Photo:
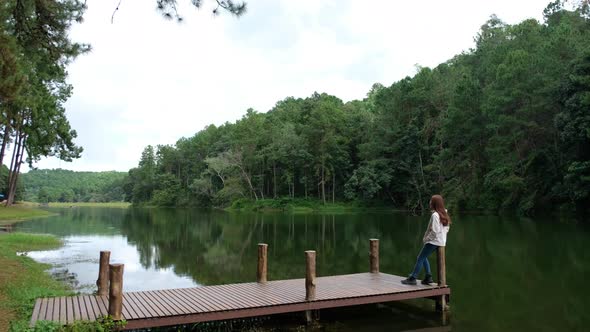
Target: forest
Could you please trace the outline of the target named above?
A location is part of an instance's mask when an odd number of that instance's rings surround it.
[[[27,201],[44,203],[51,202],[105,202],[124,201],[124,196],[122,189],[123,181],[127,173],[114,171],[102,172],[76,172],[68,170],[58,169],[49,170],[47,169],[41,169],[30,171],[21,175],[22,183],[22,198]]]
[[[433,68],[418,67],[414,76],[401,79],[390,86],[374,84],[364,99],[343,102],[339,97],[317,92],[306,98],[284,98],[265,114],[250,108],[240,120],[218,126],[210,125],[189,138],[181,138],[173,145],[146,146],[136,167],[130,170],[123,184],[126,199],[134,203],[161,206],[229,206],[239,200],[298,199],[319,200],[322,204],[339,201],[378,202],[413,211],[426,210],[431,193],[442,193],[451,208],[462,210],[512,211],[529,214],[545,211],[584,211],[590,204],[590,11],[586,2],[573,9],[565,9],[562,1],[555,1],[545,8],[543,23],[532,18],[510,26],[494,15],[483,25],[475,37],[474,47]]]

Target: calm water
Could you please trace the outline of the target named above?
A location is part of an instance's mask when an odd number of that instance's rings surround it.
[[[17,224],[17,231],[54,234],[64,239],[66,245],[58,250],[28,253],[34,259],[52,264],[54,276],[68,281],[81,292],[93,293],[98,272],[99,250],[111,250],[111,261],[125,264],[124,290],[130,291],[254,281],[256,273],[257,242],[269,243],[269,279],[304,278],[304,250],[317,249],[317,272],[319,276],[363,272],[368,270],[368,238],[380,238],[380,271],[407,276],[421,247],[421,239],[429,217],[414,217],[396,213],[296,214],[281,214],[229,213],[218,211],[147,209],[75,208],[59,210],[59,216]],[[590,311],[586,305],[590,291],[590,231],[587,226],[572,220],[534,220],[512,217],[470,216],[456,216],[448,237],[447,256],[447,282],[452,288],[451,316],[446,327],[439,330],[469,331],[590,331]],[[406,331],[441,326],[441,317],[433,311],[433,301],[415,300],[406,302],[348,310],[333,310],[322,314],[322,329],[333,331]],[[435,272],[434,256],[430,260]]]

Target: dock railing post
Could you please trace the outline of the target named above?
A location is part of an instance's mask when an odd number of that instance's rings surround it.
[[[110,284],[109,291],[109,308],[108,312],[113,320],[122,320],[122,304],[123,296],[122,292],[123,284],[123,278],[124,264],[110,264],[109,267]]]
[[[446,281],[446,268],[445,249],[444,245],[437,248],[437,262],[438,286],[447,286]],[[437,301],[436,305],[438,310],[444,312],[448,310],[447,299],[446,295],[442,295]]]
[[[257,276],[257,282],[260,283],[266,283],[267,281],[267,255],[268,245],[264,243],[259,243],[258,246],[258,253]]]
[[[370,272],[373,273],[379,273],[379,240],[377,239],[370,239],[370,250],[369,254],[370,262]]]
[[[306,276],[305,280],[306,290],[306,300],[309,301],[315,299],[316,281],[315,283],[316,273],[316,251],[310,250],[305,251],[306,261]]]
[[[100,251],[99,271],[98,278],[96,282],[98,289],[97,295],[102,296],[108,295],[109,291],[109,271],[110,255],[110,251]]]
[[[306,295],[306,301],[310,301],[315,299],[316,291],[316,284],[315,280],[316,276],[316,251],[310,250],[305,251],[306,263],[306,275],[305,279]],[[311,310],[305,310],[305,319],[308,324],[312,323],[317,315],[318,314]]]

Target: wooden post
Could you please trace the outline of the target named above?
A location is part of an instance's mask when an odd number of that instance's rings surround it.
[[[379,273],[379,240],[377,239],[370,239],[370,250],[369,254],[370,262],[370,272],[373,273]]]
[[[257,277],[257,282],[260,283],[266,283],[267,281],[267,251],[268,245],[264,243],[259,243],[258,246],[258,254]]]
[[[306,261],[306,275],[305,279],[306,293],[306,301],[309,301],[315,299],[316,281],[315,283],[316,271],[316,251],[311,250],[305,251]],[[306,310],[305,315],[306,323],[310,324],[314,321],[317,314],[314,310]]]
[[[438,267],[437,271],[438,275],[438,285],[441,286],[446,286],[446,270],[445,251],[445,247],[443,246],[439,246],[437,252],[437,263]]]
[[[315,299],[315,291],[316,285],[315,281],[316,273],[316,252],[312,250],[308,250],[310,251],[305,251],[306,261],[306,277],[305,281],[306,289],[306,300],[309,301]]]
[[[98,278],[96,283],[98,288],[97,294],[100,296],[104,296],[108,295],[109,291],[109,269],[110,255],[110,251],[100,251],[99,271]]]
[[[122,320],[122,300],[123,296],[122,292],[123,284],[123,276],[124,264],[109,264],[110,279],[109,300],[109,308],[108,312],[113,320]]]
[[[438,286],[446,286],[446,270],[445,249],[444,245],[437,248],[437,270]],[[438,310],[444,312],[448,310],[447,299],[446,295],[442,295],[437,301],[436,306]]]

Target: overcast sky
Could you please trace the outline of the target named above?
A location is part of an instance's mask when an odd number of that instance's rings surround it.
[[[188,6],[189,0],[179,0],[184,22],[167,21],[155,10],[156,0],[123,0],[111,25],[111,16],[119,0],[89,0],[84,22],[73,27],[71,34],[73,40],[92,44],[92,52],[77,59],[69,67],[69,81],[74,87],[74,93],[66,105],[68,119],[78,134],[77,143],[85,148],[82,158],[69,163],[47,158],[36,164],[40,168],[63,168],[81,171],[126,170],[136,166],[142,150],[146,145],[173,144],[181,137],[190,137],[209,124],[220,124],[237,120],[251,107],[260,112],[266,112],[278,101],[290,96],[305,97],[316,91],[335,95],[345,101],[363,98],[375,81],[388,86],[407,75],[414,75],[417,65],[432,67],[473,46],[473,39],[482,24],[494,13],[507,23],[516,23],[528,18],[542,19],[542,11],[550,0],[502,0],[490,1],[468,0],[425,1],[349,0],[248,0],[248,12],[238,19],[228,14],[211,15],[213,0],[205,0],[201,11]]]

